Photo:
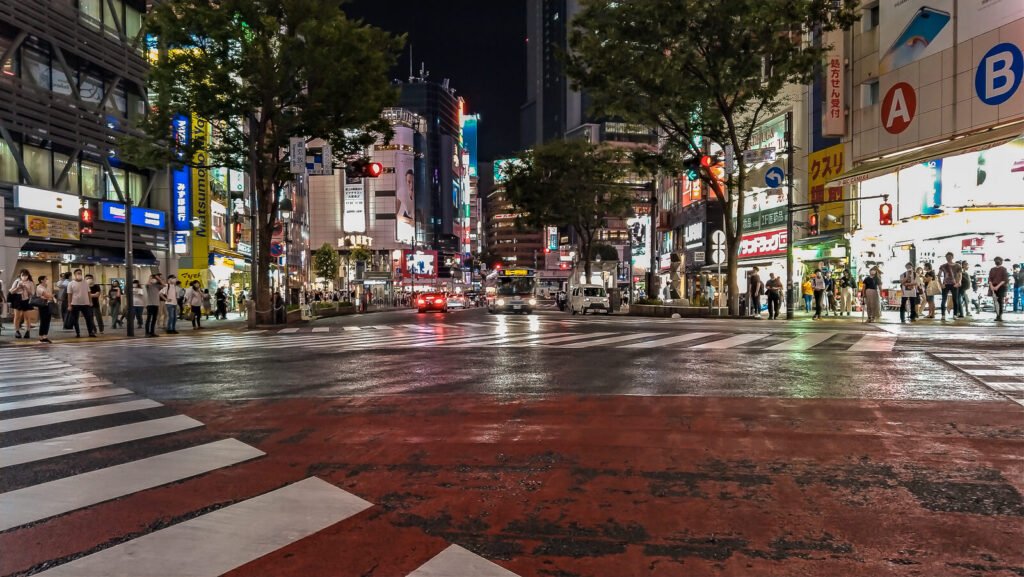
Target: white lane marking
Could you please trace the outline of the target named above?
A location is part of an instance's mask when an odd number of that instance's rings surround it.
[[[6,367],[4,371],[5,376],[15,376],[36,375],[44,373],[55,373],[59,374],[65,371],[75,370],[74,366],[64,363],[57,362],[52,360],[46,362],[44,367]]]
[[[837,333],[831,332],[816,332],[814,333],[806,333],[776,344],[767,348],[766,350],[803,351],[827,340]]]
[[[0,433],[56,424],[84,419],[158,407],[163,404],[147,399],[136,400],[55,412],[4,420],[0,420]]]
[[[0,403],[0,412],[42,406],[59,404],[83,400],[87,400],[134,394],[133,391],[121,388],[113,388],[109,389],[99,389],[64,395],[48,396],[4,403]]]
[[[715,341],[704,343],[690,348],[694,349],[726,349],[766,338],[771,335],[767,334],[741,334],[731,337]]]
[[[74,382],[68,382],[63,384],[31,386],[21,387],[4,387],[0,392],[0,398],[38,394],[62,391],[91,388],[111,385],[107,382],[93,379],[93,380]]]
[[[395,329],[395,327],[390,325],[376,325],[371,328],[373,328],[379,330],[391,330]]]
[[[1009,369],[1004,369],[1000,370],[996,369],[961,369],[973,376],[1023,376],[1020,371]]]
[[[284,487],[75,560],[38,574],[47,577],[69,576],[112,577],[127,575],[135,577],[211,577],[220,575],[346,519],[373,505],[321,479],[312,477]]]
[[[0,467],[6,467],[108,446],[186,430],[203,426],[203,423],[182,415],[175,416],[91,431],[40,441],[0,448]]]
[[[331,328],[327,327],[314,327],[311,332],[314,333],[329,333]]]
[[[345,326],[343,327],[344,331],[357,331],[361,330],[361,327],[355,326]]]
[[[894,334],[866,334],[859,339],[856,343],[847,349],[848,352],[892,352],[898,336]]]
[[[411,573],[406,577],[446,577],[461,576],[484,577],[518,577],[517,575],[457,545],[451,545]]]
[[[0,531],[37,521],[162,485],[175,482],[262,456],[264,452],[235,439],[227,439],[134,461],[0,494],[0,509],[5,513],[0,519]]]
[[[610,344],[639,339],[659,334],[651,332],[639,332],[629,334],[582,342],[578,342],[561,345],[561,348],[585,348],[600,345]]]
[[[1020,382],[993,382],[983,381],[985,385],[1000,391],[1013,391],[1024,390],[1024,383]]]
[[[291,334],[299,332],[299,328],[286,328],[278,331],[277,330],[277,334]]]
[[[98,378],[92,373],[83,373],[71,376],[58,378],[46,378],[11,381],[6,381],[0,385],[0,390],[4,390],[13,389],[21,387],[49,385],[71,385],[83,383],[96,383],[109,384],[109,382]]]
[[[439,346],[457,348],[469,348],[479,346],[501,346],[508,343],[522,344],[518,341],[527,341],[541,338],[545,336],[565,336],[569,333],[534,333],[530,334],[518,334],[501,336],[496,339],[493,337],[487,337],[481,340],[469,341],[462,342],[455,344],[445,344]]]
[[[653,348],[685,342],[702,338],[714,335],[715,333],[696,332],[643,342],[637,343],[632,343],[620,346],[620,348],[635,348],[639,349],[648,348]]]
[[[534,347],[551,345],[576,340],[580,340],[588,338],[592,338],[615,334],[611,332],[593,332],[595,333],[575,334],[568,334],[565,336],[553,338],[544,338],[541,340],[524,343],[516,343],[508,346],[515,347]],[[543,336],[546,337],[551,333],[544,333]]]

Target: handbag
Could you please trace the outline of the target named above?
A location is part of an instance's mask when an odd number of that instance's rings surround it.
[[[33,307],[43,307],[48,305],[48,301],[38,296],[33,295],[29,300],[29,304]]]
[[[929,282],[929,283],[926,289],[926,294],[929,296],[933,296],[941,294],[941,288],[937,280],[933,280]]]

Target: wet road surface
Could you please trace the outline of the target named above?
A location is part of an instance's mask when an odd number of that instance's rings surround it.
[[[683,321],[578,317],[547,311],[527,317],[496,317],[472,310],[446,315],[387,313],[330,319],[290,332],[209,331],[183,337],[0,349],[0,360],[26,367],[0,376],[0,574],[166,574],[174,551],[188,550],[196,560],[179,568],[233,575],[423,575],[427,574],[553,576],[602,575],[1024,575],[1024,417],[1019,327],[870,326],[855,322]],[[255,526],[282,540],[259,538]]]

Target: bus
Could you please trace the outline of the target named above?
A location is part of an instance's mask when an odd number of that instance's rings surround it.
[[[486,279],[486,287],[489,313],[507,312],[528,314],[532,313],[537,303],[535,292],[537,287],[536,271],[528,268],[510,268],[492,272]]]

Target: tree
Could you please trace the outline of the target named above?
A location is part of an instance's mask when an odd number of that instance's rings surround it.
[[[356,246],[349,251],[348,257],[352,260],[359,262],[363,262],[368,261],[372,258],[372,254],[369,250],[364,247],[360,246]]]
[[[807,84],[830,47],[820,43],[820,33],[847,28],[856,20],[856,0],[731,0],[727,3],[702,0],[633,0],[626,2],[582,0],[583,8],[573,21],[567,67],[576,87],[585,90],[592,100],[592,113],[610,116],[659,128],[665,139],[658,164],[679,171],[681,159],[705,154],[704,138],[735,150],[737,170],[724,183],[703,167],[699,176],[725,208],[728,251],[729,312],[738,313],[737,266],[743,216],[748,167],[741,152],[752,148],[755,129],[773,116],[783,102],[780,96],[787,83]]]
[[[171,0],[156,4],[146,22],[147,32],[157,38],[159,51],[149,73],[150,112],[140,125],[145,137],[128,136],[121,145],[126,159],[139,165],[159,167],[195,159],[193,146],[171,140],[170,127],[174,116],[192,114],[209,122],[213,134],[208,144],[208,166],[222,166],[247,171],[255,194],[254,225],[257,235],[254,275],[258,311],[270,311],[270,293],[266,277],[270,261],[269,248],[282,190],[294,177],[289,170],[288,146],[290,137],[320,138],[330,143],[337,158],[348,159],[375,141],[377,134],[391,134],[379,112],[397,98],[397,89],[390,84],[389,73],[405,40],[347,18],[338,3],[319,0]]]
[[[329,244],[325,242],[313,255],[313,266],[315,271],[318,276],[324,279],[325,287],[328,282],[332,282],[337,279],[341,260],[337,251]]]
[[[590,279],[597,231],[606,227],[609,218],[625,218],[631,214],[636,188],[623,182],[633,169],[628,151],[578,140],[552,141],[521,153],[515,161],[504,165],[506,197],[518,214],[517,222],[534,229],[546,226],[570,226],[576,233],[580,259],[584,264],[586,278]]]

